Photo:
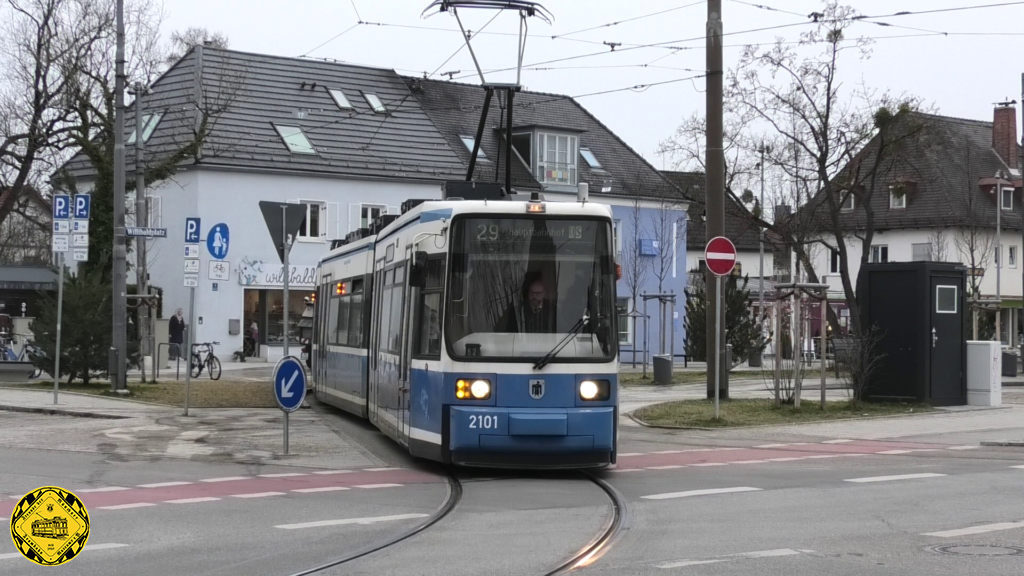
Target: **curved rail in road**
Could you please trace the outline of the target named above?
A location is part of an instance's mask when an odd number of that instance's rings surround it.
[[[603,490],[611,501],[612,513],[602,530],[593,540],[577,553],[554,569],[543,576],[554,576],[567,573],[575,569],[588,566],[605,554],[617,538],[629,527],[629,513],[625,499],[619,491],[604,480],[588,472],[584,472],[585,476]]]
[[[294,573],[290,576],[308,576],[350,562],[394,545],[399,543],[429,528],[451,513],[462,499],[463,491],[462,482],[449,470],[446,477],[447,485],[447,492],[446,499],[438,509],[423,522],[388,539],[318,566]]]

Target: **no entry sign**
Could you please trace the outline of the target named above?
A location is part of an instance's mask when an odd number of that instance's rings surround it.
[[[705,254],[706,262],[709,269],[717,276],[724,276],[730,274],[735,265],[736,259],[736,249],[733,243],[727,238],[719,236],[712,239],[707,243]]]

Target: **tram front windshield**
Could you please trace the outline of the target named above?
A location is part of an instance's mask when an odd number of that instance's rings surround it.
[[[459,219],[453,223],[451,275],[446,314],[446,340],[451,357],[462,360],[519,361],[544,358],[560,345],[564,345],[551,361],[608,361],[615,357],[617,342],[614,329],[614,262],[611,255],[610,224],[607,220],[596,220],[524,217]]]

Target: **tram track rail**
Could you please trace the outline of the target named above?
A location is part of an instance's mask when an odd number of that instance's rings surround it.
[[[555,576],[567,573],[590,565],[602,557],[628,528],[631,521],[628,507],[625,498],[616,488],[606,481],[590,472],[581,472],[585,477],[604,491],[611,502],[612,513],[600,531],[591,541],[575,554],[552,570],[544,573],[544,576]]]
[[[306,576],[315,574],[359,559],[396,545],[432,527],[453,512],[461,501],[463,494],[463,485],[454,472],[448,470],[446,474],[447,492],[445,500],[437,510],[422,522],[387,539],[380,541],[356,551],[334,559],[314,567],[290,574],[289,576]]]

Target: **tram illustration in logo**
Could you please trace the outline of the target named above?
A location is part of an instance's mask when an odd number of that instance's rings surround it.
[[[67,519],[59,516],[56,516],[50,519],[38,519],[32,522],[31,527],[31,532],[33,537],[49,538],[54,539],[65,539],[68,535],[68,526]]]
[[[86,545],[90,531],[90,521],[88,512],[84,504],[75,494],[60,487],[47,486],[31,491],[19,500],[11,515],[10,527],[12,539],[18,552],[30,561],[43,566],[57,566],[69,562],[80,554]]]

